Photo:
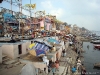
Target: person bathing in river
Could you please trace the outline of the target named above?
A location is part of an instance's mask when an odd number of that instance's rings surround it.
[[[89,45],[87,45],[88,50],[89,49]]]

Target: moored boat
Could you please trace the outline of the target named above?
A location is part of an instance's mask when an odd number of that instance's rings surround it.
[[[100,44],[94,44],[94,48],[100,49]]]
[[[100,63],[96,63],[95,62],[94,67],[100,68]]]
[[[100,44],[100,40],[94,40],[96,41],[91,41],[91,43],[96,44]]]

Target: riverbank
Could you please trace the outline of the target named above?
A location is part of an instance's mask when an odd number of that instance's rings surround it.
[[[77,35],[76,40],[78,42],[73,45],[68,47],[67,51],[66,52],[66,57],[64,58],[69,58],[69,56],[72,60],[72,61],[68,63],[67,61],[67,64],[68,66],[66,70],[66,75],[81,75],[81,69],[82,69],[81,67],[78,71],[77,69],[75,73],[72,73],[72,69],[74,66],[77,67],[77,61],[77,57],[80,57],[78,59],[81,60],[82,63],[80,64],[83,64],[84,59],[83,61],[83,56],[81,55],[83,51],[82,44],[83,41],[81,41],[81,37],[79,35],[78,37]],[[77,52],[76,50],[77,48]],[[63,59],[62,58],[62,60],[63,60]],[[83,65],[83,67],[84,67],[84,66]]]
[[[77,56],[79,55],[78,52],[81,52],[81,48],[82,46],[81,45],[82,43],[79,36],[78,38],[77,36],[76,41],[78,42],[73,45],[69,46],[69,44],[67,40],[65,46],[66,52],[66,56],[65,57],[61,57],[59,61],[60,63],[59,70],[60,71],[55,74],[66,75],[77,75],[75,74],[80,75],[78,71],[77,71],[74,73],[73,74],[71,70],[72,68],[72,67],[76,66],[77,61],[76,60]],[[8,69],[9,73],[5,72],[7,69],[8,68],[4,68],[2,71],[1,69],[2,73],[1,71],[0,75],[18,75],[25,64],[21,64],[23,65],[19,68],[18,66],[22,65],[20,64],[21,65],[17,65],[14,67],[10,66],[12,67]],[[43,72],[38,74],[39,75],[47,75],[47,72],[46,74],[43,70]],[[76,53],[75,47],[76,48],[78,49]],[[48,75],[52,75],[52,71],[51,73]],[[18,72],[14,70],[17,70],[18,68]]]

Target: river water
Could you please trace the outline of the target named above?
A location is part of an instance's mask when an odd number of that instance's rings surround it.
[[[100,62],[100,50],[94,50],[93,45],[92,43],[88,42],[83,42],[83,49],[87,52],[83,53],[84,59],[84,63],[83,61],[85,68],[86,66],[87,75],[100,75],[100,69],[98,69],[94,68],[93,64],[99,62]],[[87,45],[89,45],[89,49],[88,50]]]

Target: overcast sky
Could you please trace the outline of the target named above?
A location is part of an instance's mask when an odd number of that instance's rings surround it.
[[[84,27],[90,30],[95,30],[99,31],[100,29],[100,0],[31,0],[32,4],[36,3],[36,10],[34,10],[34,12],[37,11],[44,11],[45,9],[46,13],[47,14],[56,15],[57,19],[63,21],[63,22],[67,22],[69,24],[73,24],[71,25],[75,24],[79,26],[80,27]],[[10,10],[10,4],[9,4],[5,2],[3,2],[0,6],[2,6],[6,8],[9,8]],[[29,4],[30,2],[30,0],[22,0],[23,2],[23,7],[25,4]],[[23,10],[23,13],[27,15],[29,15],[29,13],[27,11]],[[13,10],[18,11],[18,8],[17,7],[13,7]],[[34,17],[34,14],[33,15]]]

